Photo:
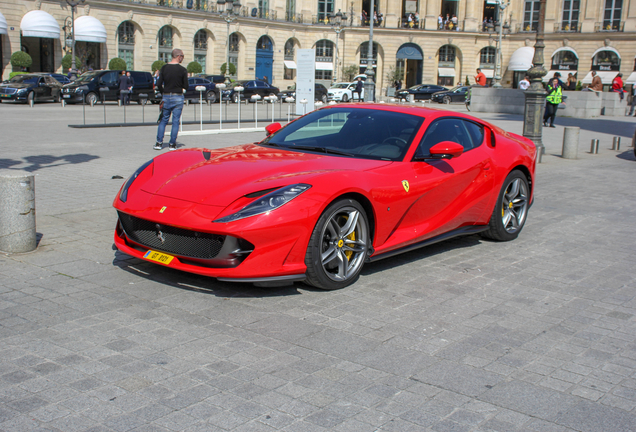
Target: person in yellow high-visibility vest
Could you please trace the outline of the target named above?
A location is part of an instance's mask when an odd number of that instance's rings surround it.
[[[550,127],[554,128],[554,122],[558,106],[562,101],[562,88],[559,84],[558,78],[552,78],[548,84],[547,87],[548,96],[546,98],[546,103],[545,112],[543,120],[544,124],[544,128],[548,126],[547,122],[550,118]]]

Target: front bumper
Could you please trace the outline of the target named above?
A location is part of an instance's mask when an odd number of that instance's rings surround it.
[[[19,94],[16,93],[12,94],[8,94],[0,93],[0,100],[5,101],[27,101],[27,94],[29,93]]]

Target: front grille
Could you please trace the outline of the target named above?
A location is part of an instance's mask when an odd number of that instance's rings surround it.
[[[216,257],[220,251],[225,240],[225,236],[194,231],[178,228],[149,221],[131,216],[122,212],[118,212],[120,222],[127,236],[133,241],[149,248],[191,258],[212,259]]]
[[[17,91],[17,89],[11,88],[2,88],[4,89],[0,89],[0,93],[7,94],[15,94]]]

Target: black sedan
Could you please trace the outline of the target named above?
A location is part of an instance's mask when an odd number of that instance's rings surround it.
[[[62,84],[48,74],[33,73],[14,76],[6,83],[0,84],[0,101],[15,101],[32,102],[49,101],[60,102]]]
[[[279,89],[266,82],[258,80],[245,80],[233,82],[229,88],[223,91],[223,98],[228,99],[237,104],[240,96],[240,100],[251,100],[251,95],[257,95],[261,96],[261,101],[264,97],[273,96],[277,96],[280,91]],[[240,86],[244,89],[240,92],[238,92],[233,89]]]
[[[328,98],[328,92],[327,88],[323,85],[319,83],[315,83],[315,87],[314,98],[315,101],[320,101],[327,104]],[[279,93],[278,96],[281,101],[285,101],[286,98],[290,97],[296,99],[296,83],[288,87],[288,89]]]
[[[452,102],[465,102],[467,92],[471,88],[468,86],[457,86],[449,90],[437,92],[432,95],[431,100],[433,102],[443,103],[448,104]]]
[[[218,102],[218,91],[215,84],[208,80],[203,78],[197,77],[192,77],[188,78],[188,82],[189,86],[184,95],[184,98],[193,101],[199,101],[200,97],[200,92],[195,88],[201,86],[207,88],[203,93],[203,100],[208,100],[212,103]]]
[[[413,95],[415,100],[427,100],[431,99],[432,94],[441,91],[449,90],[446,88],[438,85],[426,84],[419,84],[413,86],[408,89],[401,90],[397,91],[396,96],[401,99],[408,99],[410,95]]]

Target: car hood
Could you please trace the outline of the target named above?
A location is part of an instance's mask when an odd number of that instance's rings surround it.
[[[351,158],[328,155],[290,151],[279,148],[249,144],[215,150],[201,149],[190,149],[167,153],[154,159],[153,175],[141,188],[146,192],[153,194],[201,204],[226,207],[237,199],[248,194],[298,183],[314,183],[318,177],[345,171],[365,171],[392,163],[387,161],[358,159],[352,164]]]
[[[33,84],[25,83],[7,83],[5,84],[0,84],[0,88],[11,88],[18,89],[29,88],[33,86]]]

